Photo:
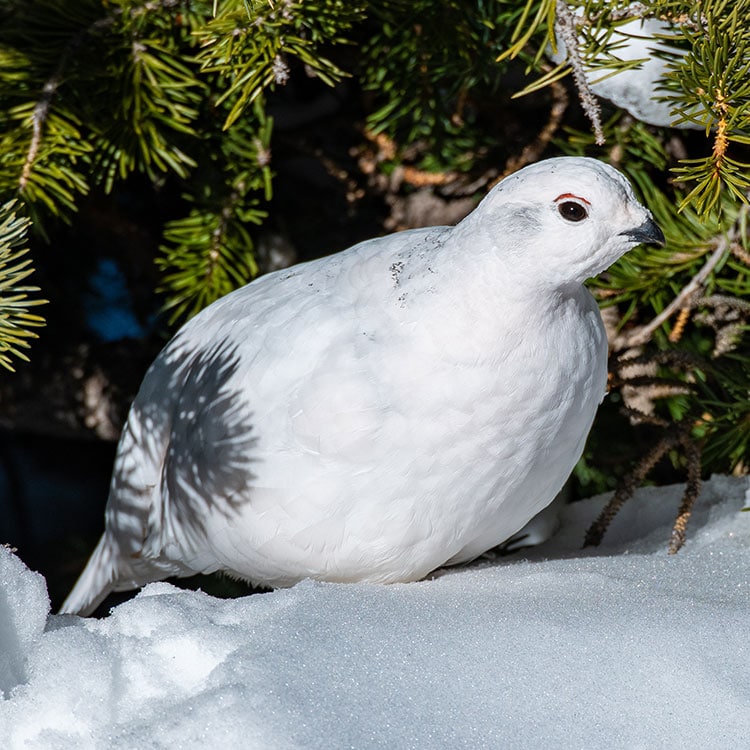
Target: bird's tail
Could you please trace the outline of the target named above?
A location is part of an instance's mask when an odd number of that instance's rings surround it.
[[[117,560],[119,556],[119,551],[112,541],[109,535],[104,533],[81,575],[60,609],[60,614],[75,614],[86,616],[93,612],[109,593],[113,591],[118,578],[118,569]]]

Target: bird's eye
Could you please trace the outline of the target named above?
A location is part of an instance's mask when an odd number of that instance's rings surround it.
[[[565,220],[573,222],[580,222],[588,217],[588,212],[586,208],[578,202],[572,201],[564,201],[558,204],[558,212]]]

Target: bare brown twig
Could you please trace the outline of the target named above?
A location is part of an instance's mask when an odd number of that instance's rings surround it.
[[[666,427],[666,432],[650,451],[646,453],[627,475],[622,479],[613,496],[587,531],[583,546],[598,546],[612,521],[627,500],[631,498],[658,462],[671,450],[677,447],[681,448],[687,460],[687,480],[680,507],[674,523],[668,550],[669,554],[676,554],[685,542],[687,525],[695,503],[700,493],[701,450],[699,445],[691,435],[692,421],[686,419],[671,425],[649,415],[641,414],[643,421],[648,423]]]
[[[612,521],[625,502],[630,499],[659,461],[672,450],[679,449],[685,459],[687,479],[681,503],[673,528],[668,551],[673,555],[684,545],[687,524],[701,487],[701,445],[693,434],[695,415],[688,415],[676,422],[671,422],[652,411],[646,411],[626,405],[623,410],[633,424],[645,424],[660,428],[662,435],[621,480],[612,498],[586,533],[584,546],[598,545]],[[615,387],[623,387],[623,396],[627,388],[647,389],[652,399],[691,391],[690,369],[701,366],[706,361],[685,351],[664,350],[631,356],[621,353],[614,353],[610,360],[611,384]],[[684,370],[687,380],[669,379],[658,375],[657,367],[665,365]],[[644,366],[648,366],[649,374],[644,374]],[[649,400],[645,408],[653,407]],[[628,375],[627,370],[632,370],[634,374]]]

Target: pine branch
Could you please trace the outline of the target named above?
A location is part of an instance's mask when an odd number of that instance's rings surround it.
[[[645,344],[650,340],[654,332],[678,310],[690,305],[691,298],[695,297],[710,274],[727,253],[728,243],[726,238],[720,238],[714,251],[700,270],[681,291],[677,297],[658,315],[651,321],[645,325],[622,334],[614,340],[613,347],[617,349],[628,349]]]
[[[305,3],[292,0],[248,4],[239,0],[227,0],[214,3],[214,19],[196,31],[202,49],[197,56],[203,72],[220,75],[222,84],[216,104],[232,102],[223,127],[228,128],[266,91],[287,83],[290,71],[286,58],[295,58],[304,64],[308,73],[332,85],[348,75],[320,51],[322,44],[342,44],[349,41],[344,35],[363,19],[363,2],[348,3],[341,0],[315,0]]]
[[[40,290],[36,287],[22,284],[33,272],[28,259],[22,259],[27,252],[24,246],[30,220],[16,216],[16,200],[0,206],[0,365],[10,371],[14,370],[12,357],[27,361],[28,358],[21,349],[29,349],[29,340],[38,337],[30,328],[44,326],[44,319],[29,312],[29,308],[46,303],[46,300],[29,298],[30,294],[35,294]]]
[[[56,69],[42,87],[41,96],[35,106],[31,117],[32,133],[28,149],[19,180],[19,191],[23,193],[27,187],[33,166],[36,160],[41,144],[44,126],[47,121],[53,100],[64,78],[66,67],[71,56],[89,34],[97,32],[110,26],[113,21],[113,17],[107,17],[96,21],[88,28],[82,30],[73,36],[63,51]]]
[[[746,203],[741,208],[733,225],[727,233],[716,238],[714,242],[715,246],[711,254],[700,269],[681,290],[677,296],[655,317],[648,324],[622,333],[613,341],[612,346],[617,350],[625,350],[645,344],[650,340],[655,331],[661,327],[675,312],[693,307],[699,296],[704,285],[714,270],[727,256],[732,246],[736,244],[742,228],[750,212],[750,207]]]

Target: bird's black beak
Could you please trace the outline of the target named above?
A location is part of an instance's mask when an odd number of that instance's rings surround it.
[[[635,229],[622,232],[621,235],[634,242],[648,244],[657,244],[663,247],[666,243],[665,236],[660,228],[650,216],[644,223]]]

